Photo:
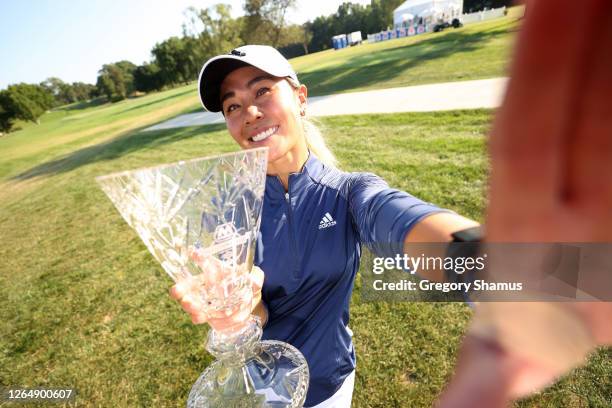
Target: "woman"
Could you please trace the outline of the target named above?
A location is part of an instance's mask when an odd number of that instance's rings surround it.
[[[267,176],[260,237],[255,263],[266,276],[253,285],[260,296],[252,311],[264,321],[264,339],[275,339],[291,343],[304,354],[310,369],[310,383],[305,406],[330,407],[350,407],[356,362],[349,324],[349,304],[355,276],[359,266],[361,244],[365,244],[378,255],[391,257],[403,252],[406,244],[413,242],[449,242],[452,233],[477,225],[474,221],[417,199],[406,193],[392,189],[380,178],[372,174],[342,172],[335,167],[335,159],[314,127],[306,119],[307,87],[299,82],[288,61],[275,49],[267,46],[247,45],[211,59],[205,64],[200,75],[199,92],[204,107],[210,111],[223,113],[230,134],[242,149],[269,146]],[[186,295],[186,289],[176,285],[170,292],[191,315],[194,323],[203,323],[206,319],[195,299]]]

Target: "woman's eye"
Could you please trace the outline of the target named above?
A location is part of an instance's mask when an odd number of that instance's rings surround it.
[[[258,90],[256,94],[256,96],[260,96],[268,92],[270,89],[266,87],[265,87],[258,89]]]
[[[227,113],[231,112],[237,108],[239,106],[235,104],[232,104],[228,106],[226,110]]]

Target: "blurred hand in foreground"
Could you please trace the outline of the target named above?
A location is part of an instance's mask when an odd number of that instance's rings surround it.
[[[490,139],[492,166],[489,207],[487,213],[487,242],[612,242],[612,73],[612,8],[607,0],[585,0],[578,5],[568,0],[538,0],[528,2],[511,70],[511,77],[503,105],[496,117]],[[612,302],[577,303],[502,303],[480,305],[461,349],[455,374],[438,402],[438,407],[503,407],[512,399],[529,394],[547,385],[576,365],[584,362],[586,355],[598,345],[612,344]]]

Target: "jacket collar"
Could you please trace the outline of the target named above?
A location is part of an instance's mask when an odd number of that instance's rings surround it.
[[[305,163],[299,172],[290,173],[288,187],[289,185],[289,195],[292,196],[299,193],[310,184],[314,182],[318,182],[322,176],[324,167],[323,163],[311,152],[309,150],[309,155]],[[278,176],[272,175],[267,175],[265,193],[266,198],[274,200],[285,199],[285,190]]]

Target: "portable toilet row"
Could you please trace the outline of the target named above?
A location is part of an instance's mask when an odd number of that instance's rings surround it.
[[[332,37],[332,45],[335,50],[339,49],[344,48],[348,46],[352,46],[357,45],[362,43],[362,38],[361,31],[357,31],[347,34],[342,34]]]
[[[348,42],[347,35],[345,34],[341,34],[333,37],[332,38],[332,45],[335,50],[347,47],[348,46]]]

